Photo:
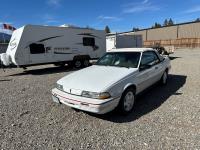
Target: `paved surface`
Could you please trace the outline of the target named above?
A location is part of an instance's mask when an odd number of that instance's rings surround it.
[[[57,68],[52,66],[32,67],[24,73],[22,69],[11,69],[4,72],[0,69],[0,149],[56,149],[148,149],[200,149],[200,50],[178,50],[172,56],[172,68],[167,87],[156,86],[152,88],[147,92],[138,98],[134,111],[127,117],[122,116],[115,112],[105,115],[100,116],[76,111],[64,105],[59,105],[52,102],[50,90],[54,87],[57,80],[73,71],[67,68]]]

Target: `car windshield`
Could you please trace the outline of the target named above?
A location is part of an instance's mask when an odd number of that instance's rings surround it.
[[[111,53],[107,53],[97,61],[96,65],[109,66],[123,67],[132,68],[137,68],[138,66],[139,61],[141,53],[139,52],[109,52]]]

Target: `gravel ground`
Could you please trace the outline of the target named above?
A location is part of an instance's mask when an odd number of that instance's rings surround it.
[[[44,66],[31,67],[25,72],[21,69],[7,69],[6,72],[0,71],[0,149],[7,149],[11,150],[22,149],[104,149],[167,149],[200,149],[200,57],[200,49],[193,50],[184,49],[176,51],[171,57],[172,61],[172,69],[169,78],[168,85],[164,87],[158,86],[153,87],[137,99],[134,111],[129,115],[125,117],[115,112],[104,115],[94,115],[80,111],[78,112],[64,105],[59,105],[52,102],[50,90],[55,86],[55,82],[62,77],[74,71],[68,68],[57,68],[50,65]]]

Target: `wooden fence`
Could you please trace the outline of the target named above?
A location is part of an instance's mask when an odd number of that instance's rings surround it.
[[[156,45],[165,46],[174,46],[176,48],[194,48],[199,47],[200,49],[200,38],[181,38],[181,39],[165,40],[154,40],[144,41],[144,47],[151,47]]]

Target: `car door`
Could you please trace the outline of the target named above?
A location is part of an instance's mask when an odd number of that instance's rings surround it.
[[[154,60],[154,59],[151,54],[149,54],[148,50],[147,52],[143,52],[142,55],[142,56],[139,67],[139,73],[137,77],[138,81],[138,92],[141,92],[142,91],[152,84],[151,77],[154,70],[154,68],[149,66],[149,64],[153,62]]]
[[[161,78],[164,71],[163,68],[163,64],[162,66],[163,61],[160,60],[157,54],[153,51],[149,51],[148,54],[152,59],[151,63],[150,61],[150,65],[152,69],[152,71],[150,75],[149,74],[150,83],[151,85],[155,83],[161,79],[159,78]]]

